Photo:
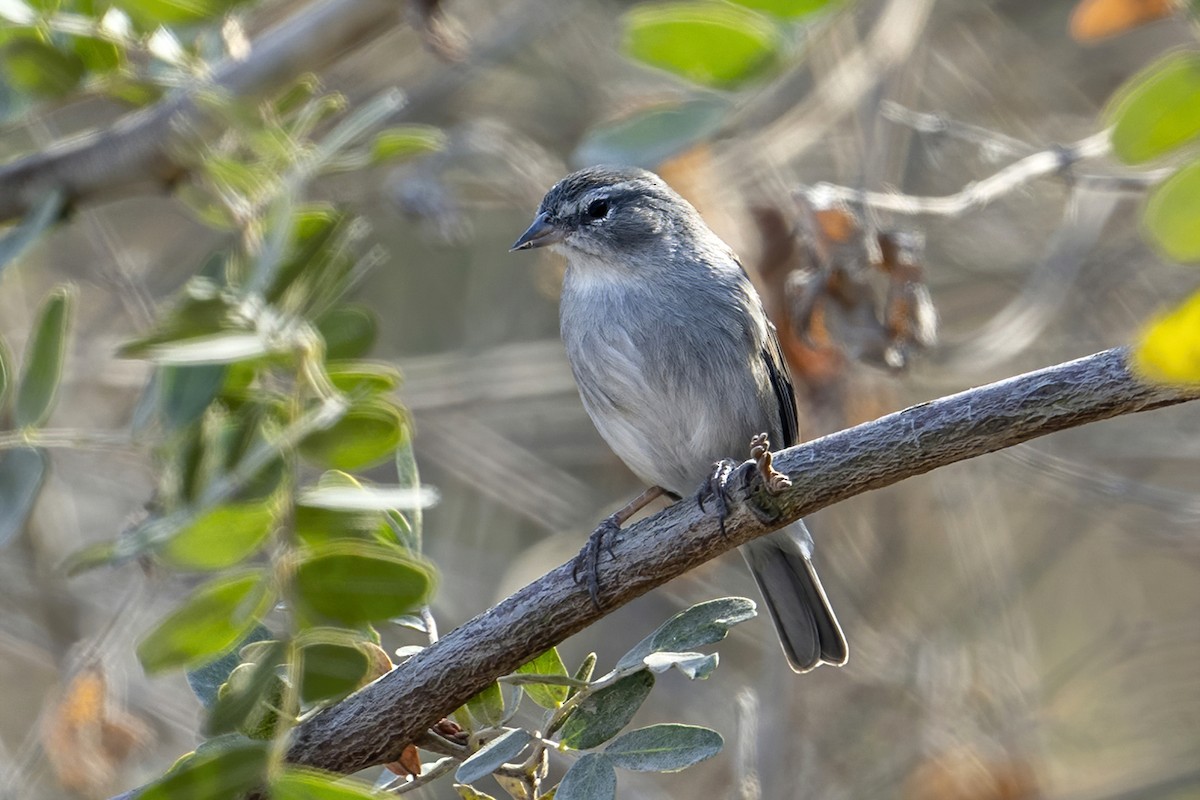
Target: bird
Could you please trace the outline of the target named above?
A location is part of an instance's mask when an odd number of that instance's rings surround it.
[[[636,511],[662,495],[678,501],[699,487],[698,500],[713,499],[724,525],[726,488],[735,455],[745,452],[748,443],[769,491],[779,491],[791,482],[770,464],[770,442],[793,446],[799,437],[795,392],[773,325],[735,252],[711,230],[694,207],[656,174],[638,168],[595,166],[566,175],[545,194],[532,223],[512,246],[512,252],[547,247],[567,257],[560,302],[560,332],[582,402],[602,438],[649,489],[599,525],[575,563],[586,573],[593,602],[599,604],[596,569],[604,536],[612,536]],[[848,644],[812,562],[813,539],[802,520],[740,547],[758,585],[791,669],[805,673],[823,664],[842,666],[848,659]]]

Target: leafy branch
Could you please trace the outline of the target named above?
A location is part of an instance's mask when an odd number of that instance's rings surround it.
[[[767,496],[756,482],[733,481],[734,495],[723,533],[715,518],[689,498],[627,529],[599,567],[602,608],[593,607],[585,588],[574,582],[571,564],[563,564],[445,636],[373,684],[297,726],[287,760],[344,774],[393,760],[428,727],[505,675],[623,604],[737,546],[841,500],[941,467],[1018,444],[1053,432],[1125,414],[1165,407],[1200,397],[1200,390],[1150,385],[1130,372],[1127,349],[1118,348],[925,403],[778,453],[774,466],[792,477],[793,487],[778,497]]]

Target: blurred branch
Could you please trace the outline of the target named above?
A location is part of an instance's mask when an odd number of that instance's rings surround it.
[[[939,197],[914,196],[895,192],[867,191],[825,183],[803,190],[815,207],[822,208],[841,203],[869,206],[874,209],[912,215],[921,214],[955,217],[975,208],[981,207],[1037,178],[1064,171],[1080,160],[1102,156],[1110,151],[1109,132],[1104,130],[1068,146],[1051,148],[1028,155],[985,178],[971,183],[957,193]]]
[[[175,162],[170,152],[173,135],[181,128],[197,121],[202,114],[196,100],[197,92],[217,87],[237,96],[258,94],[292,77],[325,64],[347,50],[389,29],[399,15],[399,7],[388,0],[319,0],[262,34],[252,45],[248,56],[242,60],[229,58],[214,67],[212,82],[171,96],[146,109],[128,115],[109,128],[59,142],[42,151],[18,158],[0,167],[0,222],[22,217],[53,189],[62,190],[66,209],[146,188],[168,186],[180,177],[183,168]]]
[[[1128,413],[1164,407],[1200,397],[1200,391],[1146,385],[1128,372],[1125,349],[1115,349],[933,401],[778,453],[774,465],[793,479],[793,487],[777,497],[766,496],[757,480],[742,485],[745,464],[731,482],[731,511],[723,530],[712,513],[704,513],[690,498],[628,528],[599,567],[602,608],[592,606],[586,588],[573,580],[571,563],[558,567],[449,634],[347,700],[311,718],[295,729],[288,760],[344,773],[396,759],[405,745],[490,683],[632,599],[737,546],[834,503],[955,462],[982,455],[1053,432]]]

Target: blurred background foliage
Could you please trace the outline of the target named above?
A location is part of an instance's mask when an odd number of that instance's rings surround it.
[[[153,780],[207,736],[210,743],[153,790],[175,798],[206,782],[213,797],[253,784],[279,755],[280,720],[334,701],[576,551],[595,523],[640,488],[595,433],[580,406],[556,333],[560,261],[506,255],[546,189],[570,168],[604,161],[659,170],[739,252],[766,298],[797,381],[807,439],[952,391],[1137,339],[1146,374],[1168,380],[1200,380],[1200,302],[1194,294],[1200,210],[1200,73],[1188,5],[1167,0],[920,0],[677,2],[286,0],[0,0],[0,256],[0,688],[0,791],[9,797],[100,797]],[[845,502],[812,519],[822,571],[852,646],[847,668],[792,676],[764,620],[729,628],[721,659],[652,660],[643,637],[683,607],[753,588],[733,558],[711,564],[615,613],[525,669],[528,703],[513,717],[512,692],[496,684],[440,731],[449,739],[508,722],[517,727],[458,769],[458,778],[496,796],[524,791],[491,769],[523,752],[541,705],[569,748],[606,748],[579,758],[548,751],[549,785],[577,765],[559,798],[603,796],[613,764],[626,797],[1174,798],[1200,796],[1200,581],[1196,581],[1200,412],[1186,406],[1066,432]],[[616,715],[602,731],[558,712],[590,652],[615,668],[581,691]],[[317,776],[288,770],[273,785],[279,797],[331,797]],[[88,146],[93,154],[56,175],[40,160]],[[415,796],[459,797],[448,778],[417,790]],[[331,8],[326,27],[286,27]],[[657,747],[679,757],[650,763],[642,754]],[[412,752],[392,772],[419,772]],[[680,775],[645,775],[701,762]]]

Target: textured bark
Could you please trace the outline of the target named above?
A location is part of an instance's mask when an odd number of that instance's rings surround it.
[[[62,190],[66,208],[132,192],[148,185],[168,186],[182,171],[170,154],[171,138],[176,129],[199,118],[199,111],[190,92],[175,93],[147,109],[127,115],[110,128],[75,137],[0,166],[0,222],[23,216],[53,189]],[[230,59],[214,68],[214,83],[235,95],[252,95],[279,85],[287,79],[323,65],[350,48],[389,29],[403,7],[390,0],[320,0],[265,33],[253,42],[250,54],[244,61]]]
[[[745,489],[737,479],[731,483],[734,498],[723,536],[710,506],[705,514],[691,497],[623,531],[611,557],[602,556],[599,572],[603,610],[592,607],[585,587],[574,582],[569,563],[556,568],[456,630],[371,685],[295,729],[288,760],[339,772],[350,772],[397,758],[406,743],[495,680],[630,600],[743,543],[843,499],[942,467],[1060,430],[1119,415],[1168,406],[1200,397],[1200,389],[1183,390],[1147,385],[1129,374],[1125,349],[1116,349],[929,402],[778,453],[774,465],[792,478],[793,487],[778,497],[768,497],[754,481]]]

